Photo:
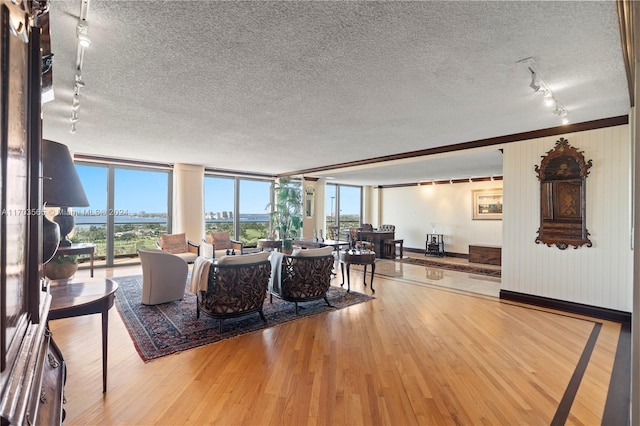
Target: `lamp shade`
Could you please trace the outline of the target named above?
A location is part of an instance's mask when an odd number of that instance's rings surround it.
[[[43,192],[43,200],[48,207],[88,207],[89,203],[76,170],[70,153],[66,145],[48,140],[42,140]]]

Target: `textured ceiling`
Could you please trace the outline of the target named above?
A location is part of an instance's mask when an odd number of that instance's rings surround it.
[[[267,174],[279,174],[558,126],[560,121],[530,88],[530,74],[516,61],[534,56],[539,73],[567,109],[572,123],[629,114],[629,100],[614,1],[573,2],[487,1],[401,2],[135,1],[91,0],[87,17],[92,45],[85,49],[79,117],[76,134],[69,133],[76,57],[76,28],[81,1],[54,0],[50,7],[55,100],[44,104],[43,137],[67,144],[76,153],[158,162],[200,164],[213,168]],[[444,167],[414,161],[402,166],[393,163],[330,173],[338,182],[384,184],[501,174],[501,157],[495,148],[485,155],[469,153]]]

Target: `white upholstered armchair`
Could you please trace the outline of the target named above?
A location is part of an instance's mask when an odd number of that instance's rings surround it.
[[[142,304],[149,305],[155,305],[181,299],[183,298],[187,281],[188,271],[188,267],[186,261],[178,256],[159,249],[139,249],[138,252],[142,267],[143,274],[142,297]]]

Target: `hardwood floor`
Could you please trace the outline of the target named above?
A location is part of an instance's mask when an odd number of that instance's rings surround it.
[[[495,297],[462,291],[459,283],[452,287],[437,284],[444,280],[467,281],[471,287],[484,278],[445,270],[437,281],[429,279],[424,267],[404,264],[399,274],[393,261],[379,261],[376,270],[393,272],[375,276],[375,299],[369,302],[300,320],[145,363],[140,360],[115,307],[110,311],[108,393],[102,394],[100,316],[96,315],[52,321],[50,325],[54,338],[66,358],[69,370],[66,385],[66,425],[108,424],[333,425],[411,425],[602,424],[621,328],[620,324],[500,300]],[[141,274],[139,266],[96,270],[97,277]],[[362,274],[352,269],[351,290],[371,293],[362,286]],[[495,279],[487,278],[487,286],[496,286]]]

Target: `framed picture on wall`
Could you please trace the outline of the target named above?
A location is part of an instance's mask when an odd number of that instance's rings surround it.
[[[503,192],[502,188],[493,188],[495,189],[472,190],[473,204],[473,220],[502,220],[503,196]]]

